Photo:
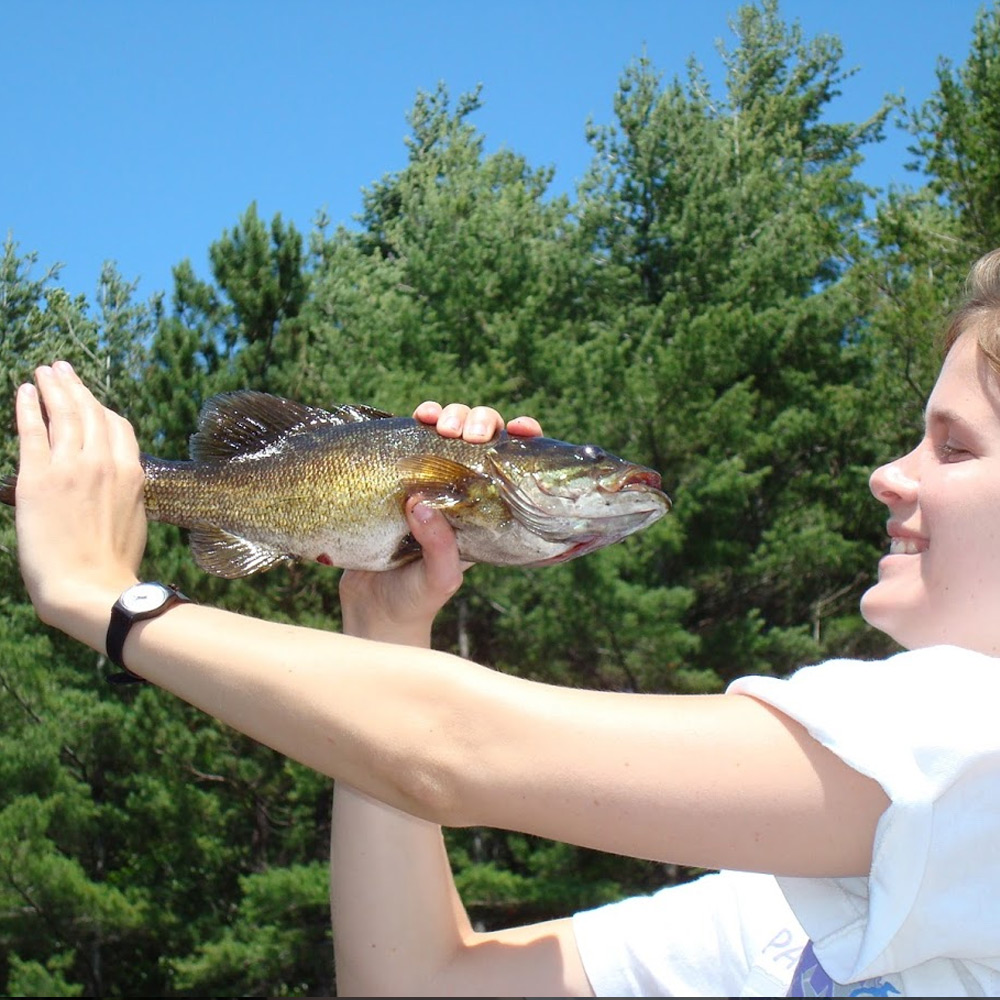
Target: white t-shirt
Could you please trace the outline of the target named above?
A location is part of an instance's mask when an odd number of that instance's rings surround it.
[[[752,695],[803,724],[812,735],[857,770],[879,781],[891,801],[877,828],[871,872],[867,878],[807,879],[724,873],[655,894],[575,915],[574,927],[585,968],[597,995],[751,996],[756,995],[842,995],[927,996],[1000,995],[1000,660],[953,647],[933,647],[875,662],[836,660],[800,670],[789,679],[750,677],[734,682],[729,692]],[[779,956],[797,949],[796,964],[786,971]]]
[[[807,939],[772,876],[735,872],[719,872],[645,897],[637,897],[576,914],[573,919],[575,937],[590,983],[597,996],[777,996],[785,993]]]

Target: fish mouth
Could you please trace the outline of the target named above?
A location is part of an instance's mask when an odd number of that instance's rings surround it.
[[[658,490],[662,490],[662,480],[660,474],[650,469],[642,469],[630,474],[625,479],[622,484],[622,489],[630,489],[648,487]]]
[[[650,489],[662,492],[662,480],[660,474],[653,470],[645,468],[639,468],[631,471],[610,485],[601,488],[603,492],[610,493],[626,492],[630,491],[639,492]]]

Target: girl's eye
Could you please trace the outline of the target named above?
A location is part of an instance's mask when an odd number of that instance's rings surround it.
[[[947,442],[938,447],[939,455],[943,462],[954,462],[961,461],[971,456],[970,452],[961,446],[950,442]]]

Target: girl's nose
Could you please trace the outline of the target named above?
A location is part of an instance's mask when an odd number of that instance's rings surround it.
[[[915,451],[881,466],[874,470],[869,479],[870,490],[876,499],[888,505],[912,501],[916,494],[917,486],[914,457]]]

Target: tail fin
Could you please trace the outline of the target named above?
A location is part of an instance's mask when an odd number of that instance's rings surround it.
[[[15,506],[15,491],[17,479],[16,474],[10,474],[0,479],[0,503],[11,506]]]

